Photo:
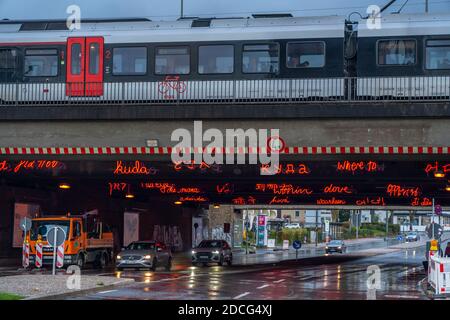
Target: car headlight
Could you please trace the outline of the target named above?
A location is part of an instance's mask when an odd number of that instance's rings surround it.
[[[328,245],[327,247],[326,245],[325,249],[329,249]]]
[[[150,260],[152,258],[151,255],[147,255],[145,256],[144,257],[145,260]]]
[[[339,246],[338,249],[341,249],[343,247]]]
[[[196,254],[196,250],[195,252],[193,249],[192,254]]]
[[[121,260],[122,258],[119,254],[117,257],[117,260]]]
[[[213,251],[213,254],[219,254],[220,252],[216,250],[217,251]]]

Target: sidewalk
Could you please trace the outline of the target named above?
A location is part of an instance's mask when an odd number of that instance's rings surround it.
[[[352,246],[364,244],[376,242],[383,242],[385,238],[362,238],[358,239],[343,240],[347,247],[352,247]],[[290,249],[286,250],[279,246],[274,248],[261,249],[257,249],[256,255],[257,254],[279,253],[289,251],[295,253],[295,248],[294,250],[291,243],[289,248]],[[299,248],[299,253],[304,251],[317,250],[323,250],[326,245],[325,241],[316,245],[314,244],[302,244],[301,250]],[[233,252],[236,253],[245,253],[245,246],[244,248],[234,249]],[[390,238],[393,239],[395,238]]]
[[[5,292],[23,297],[25,300],[40,299],[45,299],[48,297],[56,298],[60,296],[78,291],[86,292],[91,291],[107,290],[119,285],[122,285],[135,282],[133,279],[119,279],[115,277],[96,276],[84,275],[81,278],[80,289],[69,289],[67,285],[70,275],[63,274],[59,274],[55,276],[40,274],[35,274],[31,275],[18,275],[2,277],[0,283],[0,292]]]

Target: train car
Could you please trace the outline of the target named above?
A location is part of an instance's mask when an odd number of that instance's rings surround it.
[[[450,92],[450,14],[393,14],[382,16],[380,28],[370,28],[371,24],[360,23],[358,29],[357,78],[356,85],[353,89],[359,100],[374,99],[449,99]]]
[[[82,21],[80,30],[68,30],[66,21],[0,21],[0,100],[4,103],[44,103],[125,102],[136,103],[160,101],[254,101],[320,99],[338,99],[344,96],[344,40],[345,18],[336,16],[328,17],[313,17],[255,16],[251,18],[205,19],[180,19],[176,21],[151,21],[146,19],[92,20]]]

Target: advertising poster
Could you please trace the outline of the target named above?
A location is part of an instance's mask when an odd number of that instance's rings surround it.
[[[257,230],[257,246],[266,246],[267,242],[266,226],[267,224],[267,217],[263,215],[259,215],[258,217]]]
[[[131,242],[140,240],[139,239],[139,213],[133,212],[125,212],[124,215],[124,240],[123,242],[124,246],[128,246]]]
[[[15,203],[14,210],[14,219],[13,248],[21,248],[23,244],[23,232],[20,227],[20,222],[22,218],[26,217],[31,219],[35,214],[39,213],[40,209],[39,205],[20,203]]]

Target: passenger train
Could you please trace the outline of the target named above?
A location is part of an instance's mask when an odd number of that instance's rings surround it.
[[[296,17],[278,14],[240,18],[204,19],[186,18],[175,21],[152,21],[148,19],[88,20],[81,22],[81,29],[69,30],[65,21],[0,21],[0,103],[102,102],[221,101],[263,101],[330,100],[357,99],[449,98],[450,91],[450,14],[385,15],[381,20],[381,29],[373,29],[363,20],[355,24],[340,16],[316,17]]]

